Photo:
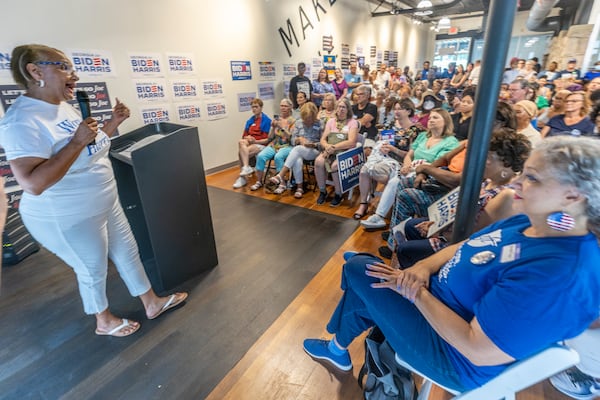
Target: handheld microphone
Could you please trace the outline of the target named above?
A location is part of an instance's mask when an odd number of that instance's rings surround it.
[[[77,91],[76,94],[76,98],[82,115],[82,119],[84,120],[91,116],[91,113],[88,93],[84,91]],[[90,144],[95,145],[96,143],[95,139],[93,139],[90,143]]]

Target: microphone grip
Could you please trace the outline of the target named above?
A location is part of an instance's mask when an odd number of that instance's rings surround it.
[[[76,96],[80,110],[82,115],[82,119],[84,120],[91,116],[91,111],[90,107],[89,98],[86,92],[84,91],[77,91]],[[95,138],[88,144],[95,145],[96,143]]]

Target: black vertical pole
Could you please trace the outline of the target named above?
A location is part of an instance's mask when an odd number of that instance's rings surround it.
[[[517,9],[517,0],[491,0],[484,41],[484,47],[481,65],[481,72],[475,100],[475,106],[468,136],[469,140],[460,191],[460,199],[457,206],[457,214],[454,226],[453,243],[464,239],[470,235],[474,227],[478,199],[495,115],[506,56],[510,42],[514,19]]]

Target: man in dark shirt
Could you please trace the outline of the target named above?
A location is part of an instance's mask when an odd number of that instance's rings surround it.
[[[357,104],[352,106],[352,111],[355,117],[359,122],[361,127],[359,133],[362,134],[366,138],[375,140],[378,133],[378,131],[375,125],[377,120],[377,105],[370,103],[371,93],[371,88],[365,85],[361,85],[354,90],[357,96]]]
[[[303,92],[306,94],[307,100],[310,100],[311,95],[312,91],[312,84],[309,78],[304,76],[306,70],[306,66],[304,62],[300,62],[297,67],[298,71],[298,75],[292,78],[290,82],[289,93],[289,97],[293,104],[294,109],[298,108],[298,104],[296,99],[298,92]]]
[[[429,80],[430,62],[431,61],[425,61],[424,60],[422,69],[418,72],[417,72],[415,80]]]

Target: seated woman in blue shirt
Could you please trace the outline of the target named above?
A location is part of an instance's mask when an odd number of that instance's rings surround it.
[[[590,136],[594,135],[594,122],[590,120],[588,115],[589,111],[589,106],[585,92],[581,91],[575,91],[565,96],[565,104],[564,113],[554,116],[549,120],[541,131],[542,137],[547,137],[561,135],[584,136]]]
[[[404,270],[391,268],[373,256],[358,254],[348,260],[344,267],[342,281],[343,295],[326,328],[333,336],[332,340],[305,339],[304,350],[314,358],[324,360],[342,370],[349,370],[353,367],[346,347],[366,329],[378,326],[400,358],[435,381],[454,390],[463,391],[480,386],[504,371],[511,363],[530,356],[561,340],[573,337],[584,331],[598,317],[600,300],[600,248],[598,242],[600,227],[600,144],[596,139],[563,137],[546,139],[535,149],[525,164],[524,171],[515,182],[514,206],[521,214],[500,221],[474,234],[465,241],[452,245]]]

